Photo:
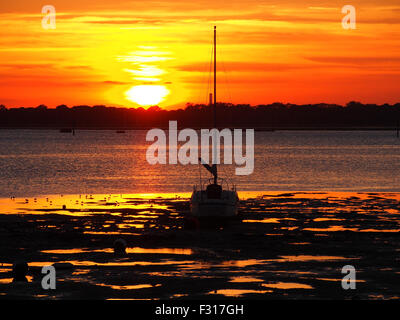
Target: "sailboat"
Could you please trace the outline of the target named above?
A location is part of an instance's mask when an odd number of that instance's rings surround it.
[[[235,185],[231,185],[224,179],[218,176],[217,164],[213,161],[214,164],[210,165],[199,159],[201,164],[211,173],[213,177],[204,182],[200,180],[200,184],[194,188],[191,198],[191,214],[195,217],[202,218],[208,217],[212,218],[225,217],[233,217],[237,215],[238,211],[238,206],[239,200]],[[216,130],[216,26],[214,26],[214,92],[213,99],[214,127]],[[217,155],[215,148],[213,151],[213,156]],[[216,142],[214,140],[214,146],[216,146]],[[209,104],[212,105],[212,99]]]

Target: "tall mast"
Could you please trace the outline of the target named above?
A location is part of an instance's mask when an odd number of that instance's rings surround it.
[[[217,102],[216,97],[216,26],[214,26],[214,107],[214,128],[216,128],[216,106]]]
[[[214,128],[216,129],[217,126],[216,121],[216,109],[217,105],[216,94],[216,26],[214,26],[214,104],[213,108],[214,118]],[[217,178],[218,174],[217,171],[216,158],[217,152],[216,133],[214,132],[213,144],[214,146],[213,154],[214,162],[213,160],[214,176],[214,184],[217,184]]]

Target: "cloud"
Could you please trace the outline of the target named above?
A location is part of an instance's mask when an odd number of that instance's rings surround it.
[[[52,68],[56,65],[52,64],[42,64],[44,63],[38,64],[30,64],[22,63],[20,64],[14,63],[12,64],[0,64],[0,68],[15,69],[40,69],[47,68],[45,69]]]
[[[325,57],[306,57],[307,60],[315,62],[324,63],[329,63],[345,65],[366,65],[387,64],[400,64],[400,57],[363,57],[365,56],[351,57],[323,56]]]
[[[116,85],[129,85],[132,83],[130,82],[124,82],[118,81],[114,81],[106,80],[108,81],[104,81],[101,83]]]
[[[72,65],[70,66],[65,66],[64,68],[68,69],[77,70],[92,70],[94,69],[90,66],[84,65]]]
[[[270,71],[270,72],[295,70],[296,69],[314,68],[318,68],[318,66],[310,66],[309,64],[289,63],[273,63],[251,62],[231,62],[223,62],[223,68],[228,72],[252,72],[261,73]],[[203,63],[194,63],[189,65],[177,66],[176,68],[181,71],[192,72],[209,72],[209,64]]]
[[[171,21],[160,19],[114,19],[111,19],[107,20],[92,20],[84,21],[84,23],[97,24],[123,24],[159,24],[163,23],[172,22]]]

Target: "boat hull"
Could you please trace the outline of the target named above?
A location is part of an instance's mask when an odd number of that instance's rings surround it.
[[[191,214],[196,217],[235,217],[238,213],[238,198],[236,192],[231,192],[227,194],[221,199],[209,199],[203,194],[199,191],[193,193],[191,200]]]
[[[224,204],[202,203],[196,203],[192,204],[192,214],[193,216],[202,217],[215,217],[213,216],[222,217],[232,217],[237,215],[237,206],[234,205]]]

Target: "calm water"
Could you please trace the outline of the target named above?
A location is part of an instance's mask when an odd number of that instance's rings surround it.
[[[151,143],[145,140],[146,131],[128,131],[124,134],[118,134],[114,131],[77,131],[76,135],[61,133],[55,130],[0,130],[0,197],[26,197],[53,194],[72,194],[180,192],[190,192],[199,179],[199,165],[149,165],[145,159],[146,150]],[[256,132],[255,141],[255,167],[252,176],[234,176],[234,166],[219,167],[222,174],[231,177],[241,191],[357,191],[382,191],[400,192],[400,141],[392,131],[278,131],[274,132]],[[208,173],[202,168],[202,178],[207,177]]]

